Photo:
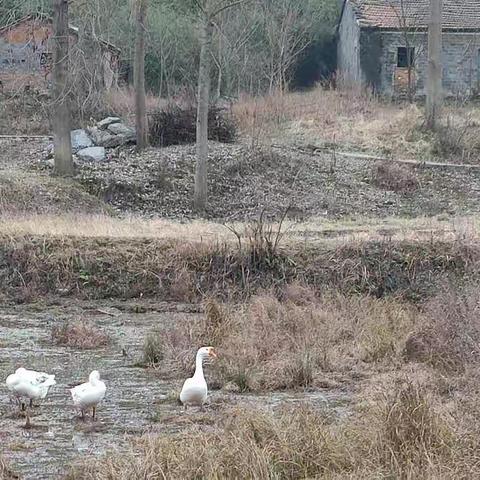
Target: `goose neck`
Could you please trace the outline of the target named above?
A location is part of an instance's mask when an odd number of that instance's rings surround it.
[[[200,356],[202,355],[197,355],[196,358],[196,365],[195,370],[194,377],[203,377],[203,358]]]

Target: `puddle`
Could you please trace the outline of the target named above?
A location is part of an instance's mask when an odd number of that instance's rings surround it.
[[[126,448],[132,435],[139,435],[150,430],[172,432],[180,429],[178,419],[184,416],[185,422],[195,421],[195,417],[184,413],[182,407],[172,402],[163,402],[167,395],[181,384],[182,378],[175,382],[163,380],[148,370],[134,367],[136,356],[141,351],[145,334],[154,326],[199,313],[186,313],[176,308],[164,312],[132,313],[108,310],[102,306],[95,310],[91,305],[85,310],[75,308],[73,312],[66,307],[61,319],[81,316],[101,326],[114,341],[109,347],[86,351],[54,346],[50,340],[50,331],[56,320],[50,312],[20,310],[14,313],[0,311],[0,444],[4,455],[20,478],[27,480],[59,478],[70,463],[82,458],[100,455],[108,451]],[[11,403],[3,380],[20,365],[56,375],[57,385],[52,388],[46,400],[33,410],[31,419],[34,428],[27,430],[23,429],[24,419],[17,415],[18,408]],[[283,392],[261,395],[243,395],[214,391],[211,395],[211,411],[223,403],[258,406],[272,409],[285,404],[307,401],[321,408],[331,409],[341,415],[347,412],[348,396],[336,391],[293,393]],[[89,372],[98,368],[107,386],[107,396],[98,409],[98,420],[81,422],[72,406],[69,387],[87,380]],[[123,351],[132,352],[125,358]]]

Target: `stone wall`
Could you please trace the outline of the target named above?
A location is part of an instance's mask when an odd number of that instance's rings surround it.
[[[443,40],[443,85],[446,96],[460,96],[465,97],[479,94],[480,87],[480,56],[479,52],[480,46],[480,34],[453,33],[444,33]],[[382,40],[382,47],[379,58],[380,78],[376,89],[381,93],[388,96],[394,96],[399,92],[393,87],[401,78],[405,78],[405,71],[397,67],[397,48],[407,46],[405,35],[400,32],[381,32]],[[414,75],[415,91],[417,96],[424,96],[427,70],[427,62],[428,48],[426,32],[409,33],[408,41],[411,47],[415,47],[415,68]],[[362,65],[363,69],[364,58],[375,54],[369,46],[372,42],[372,37],[375,36],[375,44],[378,45],[378,31],[372,31],[364,30],[361,37]]]
[[[341,23],[338,32],[338,44],[337,51],[339,78],[339,82],[344,86],[349,86],[359,85],[363,82],[360,64],[360,28],[357,22],[351,5],[347,3],[344,10]]]

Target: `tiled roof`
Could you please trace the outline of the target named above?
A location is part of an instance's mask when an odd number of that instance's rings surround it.
[[[424,28],[428,26],[429,14],[429,0],[345,0],[351,3],[362,26],[390,29],[405,28]],[[443,0],[443,28],[457,30],[480,30],[480,0]]]

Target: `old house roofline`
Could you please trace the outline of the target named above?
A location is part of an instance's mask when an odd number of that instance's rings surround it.
[[[429,8],[429,0],[343,0],[342,9],[337,27],[337,33],[343,18],[347,3],[351,5],[357,23],[362,29],[366,28],[384,31],[405,31],[405,29],[412,31],[428,30]],[[444,0],[443,32],[480,32],[480,0]]]
[[[417,32],[421,32],[428,33],[428,27],[409,27],[405,28],[393,27],[383,27],[373,26],[357,21],[357,22],[362,30],[389,32],[393,33],[396,32],[405,32],[405,31],[413,33]],[[443,27],[441,31],[448,34],[459,33],[469,33],[476,34],[480,33],[480,28],[451,28]]]
[[[10,29],[27,21],[32,20],[38,20],[53,21],[52,17],[46,14],[40,13],[27,15],[5,26],[0,28],[0,34]],[[99,43],[103,45],[104,47],[113,51],[118,54],[121,54],[121,49],[109,42],[101,38],[98,38]],[[77,36],[79,35],[79,28],[69,23],[68,28],[71,33]]]

